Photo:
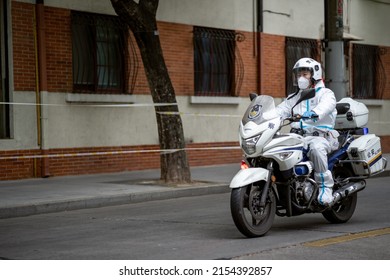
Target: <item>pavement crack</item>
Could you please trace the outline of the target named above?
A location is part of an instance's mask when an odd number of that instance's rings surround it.
[[[291,245],[285,246],[275,248],[267,249],[254,252],[252,252],[245,254],[237,256],[230,258],[233,260],[238,260],[242,258],[251,257],[253,256],[271,252],[276,251],[283,249],[290,249],[302,245],[300,244],[295,244]]]

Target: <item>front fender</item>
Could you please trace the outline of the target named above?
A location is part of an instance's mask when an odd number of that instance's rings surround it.
[[[232,188],[238,188],[243,187],[252,183],[259,181],[266,181],[268,178],[269,174],[269,170],[262,168],[249,168],[247,169],[243,169],[239,171],[238,172],[233,178],[231,182],[229,187]]]

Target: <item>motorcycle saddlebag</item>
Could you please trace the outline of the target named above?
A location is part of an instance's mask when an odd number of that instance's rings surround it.
[[[337,114],[335,125],[335,129],[340,129],[338,130],[347,129],[360,128],[364,126],[368,123],[368,117],[369,111],[365,104],[356,101],[351,98],[343,98],[336,104]]]
[[[383,170],[384,161],[382,157],[380,138],[373,134],[368,134],[359,137],[351,143],[347,150],[348,156],[351,161],[352,167],[356,175],[372,175],[379,172]]]

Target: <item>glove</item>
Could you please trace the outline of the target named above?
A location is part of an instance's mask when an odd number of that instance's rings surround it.
[[[307,118],[305,119],[310,119],[311,121],[316,122],[318,119],[318,115],[313,111],[307,111],[303,113],[302,117]]]

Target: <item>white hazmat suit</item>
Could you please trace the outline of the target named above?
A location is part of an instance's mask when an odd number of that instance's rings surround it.
[[[294,128],[303,130],[306,142],[310,149],[308,155],[313,164],[314,172],[314,179],[320,187],[318,197],[318,202],[324,205],[329,205],[333,200],[333,187],[334,183],[332,175],[328,168],[328,159],[327,155],[333,150],[337,149],[338,145],[337,137],[338,135],[337,131],[333,130],[337,113],[336,108],[336,99],[333,91],[325,87],[322,78],[312,82],[315,84],[315,97],[303,101],[294,108],[293,114],[304,115],[305,112],[312,112],[318,115],[318,119],[313,121],[311,119],[293,123],[290,125]],[[289,95],[285,101],[278,105],[276,109],[281,117],[285,118],[291,116],[291,109],[296,103],[300,96],[301,90],[299,92]],[[319,63],[313,60],[314,62]]]

